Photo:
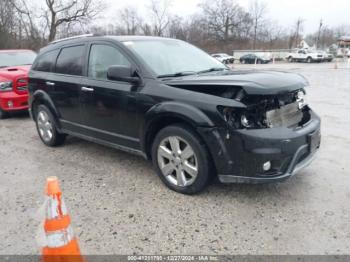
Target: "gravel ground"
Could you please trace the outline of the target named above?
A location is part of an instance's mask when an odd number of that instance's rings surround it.
[[[334,63],[309,65],[305,64],[257,65],[258,69],[281,69],[303,74],[310,80],[311,86],[308,90],[309,100],[313,108],[321,115],[323,122],[322,148],[313,164],[298,175],[283,183],[266,185],[222,185],[216,182],[202,194],[190,197],[175,193],[164,187],[150,166],[144,159],[75,138],[69,138],[65,146],[53,149],[45,147],[38,138],[33,122],[27,116],[17,116],[0,122],[0,215],[1,219],[0,240],[0,254],[39,254],[36,238],[39,222],[36,214],[44,199],[45,178],[56,174],[60,179],[66,202],[72,216],[74,228],[84,254],[279,254],[350,254],[350,68],[341,63],[338,70],[334,70]],[[235,68],[255,68],[251,66],[235,65]]]

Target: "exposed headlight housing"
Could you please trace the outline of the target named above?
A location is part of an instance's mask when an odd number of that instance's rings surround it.
[[[218,106],[218,110],[225,121],[228,125],[237,129],[242,129],[249,128],[247,129],[258,128],[263,128],[262,124],[257,121],[252,114],[243,109],[237,109],[228,107]]]
[[[296,96],[296,102],[298,103],[299,109],[303,109],[307,104],[308,106],[308,103],[305,91],[299,91]]]
[[[0,92],[3,92],[12,91],[12,82],[10,81],[8,82],[0,82]]]
[[[246,117],[247,116],[243,114],[241,117],[241,123],[243,127],[248,128],[252,126],[252,124],[250,120]]]

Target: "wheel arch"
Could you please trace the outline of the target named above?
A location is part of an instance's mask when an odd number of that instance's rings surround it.
[[[204,143],[206,143],[204,139],[197,131],[197,127],[201,126],[212,127],[216,125],[201,111],[199,109],[189,105],[173,102],[168,102],[163,104],[157,105],[151,108],[146,114],[144,127],[141,130],[141,146],[142,150],[146,155],[148,159],[151,159],[151,150],[153,142],[155,138],[159,131],[167,126],[175,124],[183,124],[189,126],[202,139]]]
[[[49,95],[45,92],[41,90],[37,90],[31,97],[30,108],[33,119],[35,119],[36,112],[36,108],[41,104],[47,106],[49,110],[50,110],[54,117],[57,125],[60,127],[58,119],[59,119],[59,114],[52,100]]]

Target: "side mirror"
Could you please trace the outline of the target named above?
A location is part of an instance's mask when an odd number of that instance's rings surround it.
[[[113,80],[117,81],[126,82],[134,84],[138,84],[142,81],[141,80],[137,75],[136,77],[136,70],[131,67],[125,66],[121,66],[117,65],[119,66],[113,66],[109,67],[107,73],[107,77],[109,80]]]

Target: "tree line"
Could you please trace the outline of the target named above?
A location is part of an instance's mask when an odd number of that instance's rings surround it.
[[[234,0],[202,0],[196,13],[189,16],[181,16],[172,12],[172,0],[149,0],[145,5],[148,15],[142,15],[136,7],[129,6],[118,10],[113,18],[113,23],[105,23],[100,20],[108,6],[103,0],[40,0],[36,1],[16,0],[0,0],[0,48],[28,48],[36,50],[56,39],[82,34],[90,33],[124,35],[144,35],[170,37],[184,40],[192,43],[210,52],[229,52],[239,49],[289,49],[297,47],[302,39],[306,39],[311,45],[315,44],[319,48],[325,48],[336,42],[339,37],[350,33],[350,25],[344,25],[332,28],[326,25],[324,21],[320,20],[318,30],[312,34],[304,35],[304,29],[305,19],[296,17],[295,23],[287,27],[269,18],[268,3],[257,0],[252,0],[248,9],[243,8]]]

